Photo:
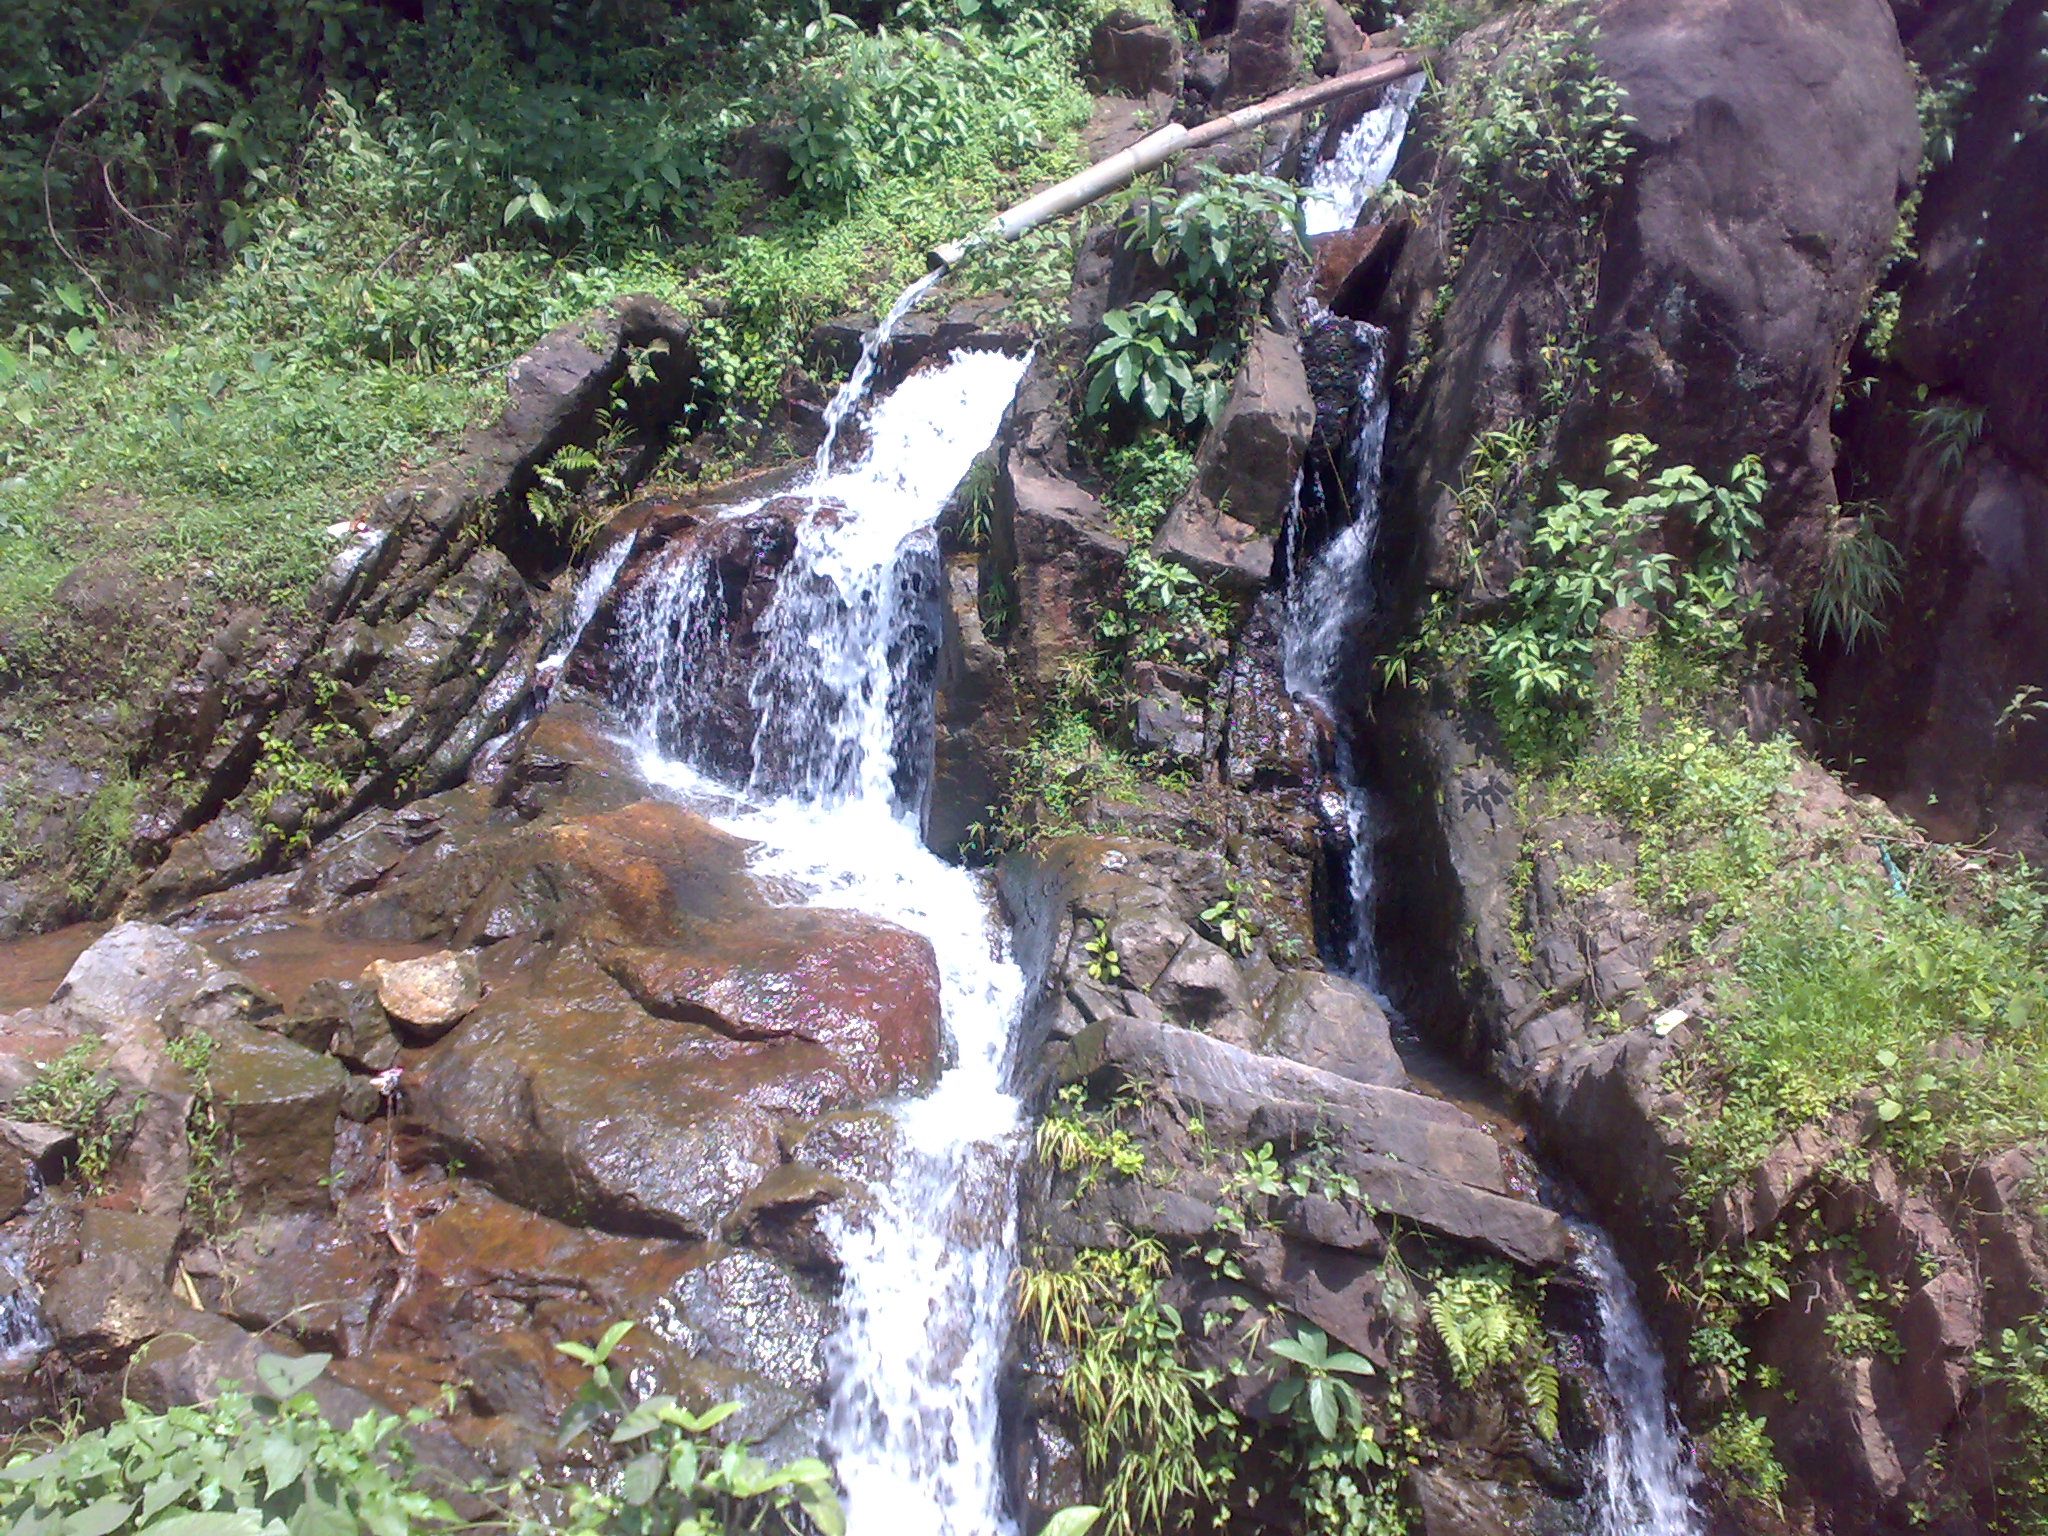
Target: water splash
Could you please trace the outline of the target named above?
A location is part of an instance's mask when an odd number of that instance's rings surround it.
[[[867,395],[882,349],[914,306],[946,276],[946,269],[939,266],[909,285],[864,339],[861,352],[852,372],[828,405],[823,417],[825,434],[814,458],[814,475],[822,479],[832,473],[834,447],[842,424]]]
[[[38,1295],[22,1255],[13,1245],[0,1245],[0,1313],[0,1372],[16,1372],[34,1363],[53,1345],[54,1339],[41,1312]]]
[[[868,412],[864,453],[838,472],[823,454],[802,486],[796,546],[763,619],[750,695],[758,719],[747,773],[710,776],[678,719],[729,641],[702,556],[684,555],[644,581],[623,610],[616,643],[638,679],[621,704],[645,777],[688,797],[722,826],[758,845],[753,867],[811,904],[859,910],[925,935],[935,954],[950,1062],[928,1095],[895,1106],[898,1144],[890,1175],[865,1215],[828,1218],[842,1262],[842,1328],[828,1346],[834,1384],[827,1424],[853,1536],[1009,1536],[996,1455],[999,1369],[1009,1330],[1008,1286],[1015,1262],[1015,1179],[1025,1137],[1022,1106],[1009,1090],[1011,1048],[1027,990],[983,879],[940,860],[924,847],[918,826],[930,770],[938,604],[934,524],[947,499],[994,434],[1022,376],[1025,360],[982,351],[914,375]]]
[[[1340,139],[1333,153],[1312,167],[1303,212],[1308,235],[1312,236],[1352,229],[1373,193],[1389,178],[1398,155],[1412,111],[1423,90],[1424,78],[1416,74],[1387,86],[1377,107],[1363,115]]]
[[[1596,1452],[1592,1536],[1699,1536],[1701,1524],[1693,1499],[1695,1472],[1668,1400],[1661,1357],[1643,1317],[1632,1284],[1606,1235],[1588,1224],[1574,1224],[1579,1250],[1576,1266],[1595,1291],[1600,1326],[1603,1379],[1616,1416]]]
[[[617,539],[587,568],[577,582],[559,638],[537,667],[542,674],[559,671],[573,653],[584,632],[613,585],[637,543],[637,531]]]

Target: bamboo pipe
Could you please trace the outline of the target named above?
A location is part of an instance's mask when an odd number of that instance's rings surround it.
[[[1355,70],[1305,85],[1210,120],[1192,129],[1174,123],[1156,130],[1130,146],[1016,204],[971,236],[935,246],[927,255],[932,268],[949,268],[959,263],[974,245],[997,240],[1011,241],[1050,220],[1072,212],[1125,185],[1179,153],[1209,145],[1272,120],[1304,111],[1329,101],[1418,72],[1427,65],[1426,54],[1398,53]]]

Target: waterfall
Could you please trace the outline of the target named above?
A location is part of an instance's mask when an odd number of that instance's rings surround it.
[[[1692,1500],[1694,1469],[1667,1398],[1661,1357],[1644,1321],[1633,1287],[1609,1240],[1597,1227],[1575,1223],[1579,1272],[1594,1290],[1600,1323],[1603,1380],[1616,1414],[1596,1453],[1592,1536],[1699,1536],[1700,1522]]]
[[[615,540],[581,575],[574,590],[559,636],[537,668],[538,672],[551,676],[566,663],[636,545],[638,532]]]
[[[0,1371],[19,1371],[41,1358],[54,1341],[41,1312],[38,1297],[23,1255],[11,1243],[0,1247],[0,1287],[5,1287],[5,1294],[0,1296]],[[32,1174],[34,1192],[40,1194],[40,1176]]]
[[[850,375],[829,404],[823,418],[825,432],[814,459],[813,475],[821,479],[831,474],[834,449],[841,426],[866,395],[884,346],[919,300],[947,275],[944,268],[935,268],[908,286],[863,340],[862,350]]]
[[[1005,1536],[1010,1531],[996,1455],[999,1369],[1007,1337],[1016,1240],[1014,1187],[1026,1121],[1009,1085],[1010,1053],[1026,990],[984,880],[929,853],[918,826],[930,772],[939,594],[934,524],[948,497],[992,438],[1023,374],[1024,359],[969,351],[915,375],[866,410],[866,447],[845,468],[832,468],[832,440],[863,402],[885,334],[930,283],[924,281],[898,301],[827,415],[828,439],[801,486],[794,548],[761,621],[748,696],[757,722],[744,772],[710,773],[687,717],[727,638],[707,559],[686,551],[644,580],[622,607],[617,639],[622,711],[645,776],[690,797],[722,826],[756,843],[755,869],[816,905],[858,909],[925,935],[936,956],[949,1060],[930,1093],[894,1106],[898,1142],[890,1175],[865,1214],[830,1218],[843,1270],[841,1329],[827,1347],[833,1383],[827,1426],[853,1536]]]
[[[1305,225],[1311,237],[1353,228],[1370,197],[1391,175],[1413,107],[1423,91],[1424,79],[1419,73],[1392,83],[1383,91],[1380,103],[1343,134],[1332,153],[1311,167],[1304,206]]]
[[[1335,772],[1344,792],[1350,845],[1348,870],[1351,928],[1342,958],[1344,971],[1384,999],[1373,933],[1379,820],[1372,795],[1354,761],[1353,724],[1340,708],[1342,692],[1355,678],[1356,644],[1374,615],[1379,597],[1375,566],[1381,531],[1380,489],[1389,412],[1385,390],[1386,334],[1376,326],[1343,320],[1308,299],[1303,328],[1349,327],[1358,361],[1357,396],[1351,407],[1352,430],[1340,462],[1351,518],[1305,562],[1298,553],[1304,529],[1297,505],[1282,645],[1284,680],[1292,695],[1314,701],[1335,725]],[[1604,1232],[1576,1222],[1579,1273],[1595,1294],[1603,1381],[1614,1415],[1596,1450],[1588,1536],[1698,1536],[1701,1528],[1692,1497],[1694,1471],[1665,1389],[1662,1361],[1625,1271]],[[1307,209],[1311,231],[1349,228],[1391,168],[1421,82],[1390,89],[1380,107],[1362,119],[1312,172]]]

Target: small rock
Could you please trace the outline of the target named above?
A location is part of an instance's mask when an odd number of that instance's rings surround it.
[[[60,1173],[65,1156],[76,1147],[75,1136],[57,1127],[0,1119],[0,1221],[7,1220],[27,1206],[48,1179]]]
[[[374,961],[364,972],[363,981],[376,989],[377,1000],[392,1020],[430,1041],[439,1038],[477,1006],[484,990],[474,954],[443,951],[433,955],[407,961]]]
[[[402,1044],[393,1032],[390,1016],[378,1000],[378,988],[370,982],[322,979],[309,986],[283,1032],[297,1044],[334,1055],[357,1072],[376,1074],[395,1066]]]

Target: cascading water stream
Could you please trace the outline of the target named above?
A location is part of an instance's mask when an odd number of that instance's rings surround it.
[[[1363,115],[1341,138],[1332,153],[1311,166],[1303,209],[1306,228],[1311,237],[1353,228],[1370,197],[1390,176],[1404,137],[1409,117],[1422,91],[1425,79],[1419,73],[1388,85],[1378,106]]]
[[[1701,1526],[1692,1499],[1694,1470],[1668,1400],[1660,1354],[1646,1327],[1629,1278],[1608,1238],[1597,1227],[1576,1223],[1579,1272],[1592,1287],[1597,1301],[1603,1350],[1602,1376],[1616,1416],[1598,1447],[1592,1536],[1697,1536]]]
[[[854,1536],[1005,1536],[1010,1529],[997,1468],[998,1372],[1008,1333],[1008,1287],[1015,1260],[1015,1181],[1025,1122],[1009,1087],[1010,1052],[1026,989],[983,881],[927,851],[918,826],[929,774],[937,599],[934,524],[947,498],[994,434],[1023,374],[1024,359],[970,351],[914,375],[867,411],[865,448],[852,464],[832,469],[832,439],[860,405],[887,333],[931,283],[926,279],[900,298],[827,415],[828,439],[802,485],[795,547],[764,616],[749,697],[757,720],[749,771],[715,782],[692,752],[687,721],[695,672],[714,662],[726,638],[706,562],[685,554],[640,584],[620,613],[613,670],[644,775],[692,797],[722,826],[757,843],[753,867],[819,905],[855,908],[925,935],[936,957],[950,1060],[929,1094],[896,1105],[897,1144],[890,1174],[864,1215],[832,1218],[842,1269],[843,1326],[828,1347],[834,1385],[827,1426]]]
[[[1336,773],[1346,795],[1351,923],[1343,969],[1378,995],[1382,970],[1373,937],[1377,825],[1372,795],[1355,764],[1350,727],[1337,708],[1355,643],[1372,618],[1379,596],[1374,563],[1380,541],[1380,488],[1389,411],[1384,385],[1386,335],[1378,328],[1332,316],[1311,300],[1303,325],[1350,326],[1360,371],[1352,437],[1345,451],[1351,519],[1307,561],[1296,560],[1289,577],[1283,648],[1284,678],[1290,693],[1315,702],[1336,725]],[[1609,1241],[1596,1227],[1579,1223],[1577,1270],[1595,1295],[1604,1383],[1614,1414],[1596,1451],[1587,1536],[1698,1536],[1701,1526],[1692,1498],[1694,1471],[1665,1390],[1662,1362],[1627,1275]],[[1421,82],[1393,88],[1312,172],[1307,211],[1311,232],[1348,228],[1392,169]]]

